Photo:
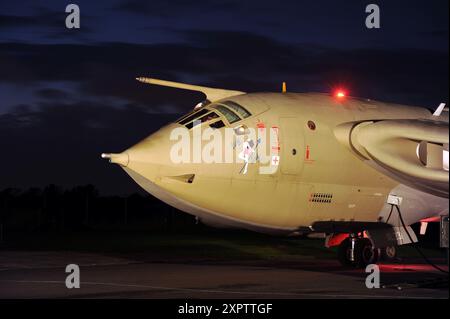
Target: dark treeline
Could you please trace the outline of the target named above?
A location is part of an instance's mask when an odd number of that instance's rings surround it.
[[[207,232],[212,229],[199,223],[194,217],[178,210],[149,195],[134,194],[126,196],[101,196],[95,186],[91,185],[77,186],[70,189],[65,189],[55,185],[49,185],[44,188],[31,188],[24,190],[13,188],[8,188],[0,191],[0,241],[4,240],[11,232],[39,232],[43,233],[88,231],[93,230],[121,230],[163,232]],[[430,223],[426,236],[420,236],[420,242],[436,246],[439,242],[439,223]],[[418,235],[420,223],[412,225]]]
[[[0,191],[0,231],[81,231],[91,229],[118,229],[166,231],[189,230],[195,230],[200,228],[194,217],[176,210],[150,195],[133,194],[128,196],[102,196],[93,185],[78,186],[70,189],[64,189],[55,185],[50,185],[42,189],[36,187],[25,190],[10,188]]]

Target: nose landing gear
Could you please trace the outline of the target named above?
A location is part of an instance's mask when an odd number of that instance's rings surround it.
[[[351,234],[349,237],[342,241],[338,248],[338,259],[341,264],[345,266],[351,266],[359,268],[363,268],[370,264],[374,264],[379,260],[380,254],[379,249],[374,248],[371,242],[368,238],[359,237],[359,236],[355,234]]]

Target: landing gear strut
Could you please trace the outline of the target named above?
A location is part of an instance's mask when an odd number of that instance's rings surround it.
[[[347,266],[351,266],[360,268],[364,268],[369,264],[377,263],[380,253],[379,249],[373,248],[371,241],[369,239],[361,237],[355,234],[351,234],[349,237],[342,241],[338,248],[338,259],[342,265]]]

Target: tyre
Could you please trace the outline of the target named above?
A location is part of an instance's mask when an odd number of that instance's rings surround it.
[[[337,254],[338,260],[342,265],[347,267],[351,266],[359,268],[364,268],[368,265],[377,263],[379,259],[380,253],[380,249],[374,249],[370,240],[366,238],[360,238],[356,239],[354,255],[354,261],[351,260],[351,238],[347,238],[339,245]]]
[[[350,258],[351,254],[351,242],[350,238],[346,238],[346,239],[342,241],[340,245],[338,246],[337,257],[342,266],[353,266],[354,262],[350,260],[352,259]]]
[[[357,240],[355,247],[355,266],[359,268],[364,268],[370,264],[375,264],[378,262],[380,255],[380,250],[375,248],[374,249],[370,240],[366,238],[362,238]]]
[[[392,260],[396,259],[397,255],[397,250],[396,246],[389,246],[381,249],[381,258],[384,260]]]

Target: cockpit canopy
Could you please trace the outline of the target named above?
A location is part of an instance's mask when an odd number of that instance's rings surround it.
[[[220,128],[225,126],[225,123],[233,124],[253,115],[248,110],[241,105],[233,101],[227,100],[208,104],[196,109],[178,120],[177,123],[184,125],[189,129],[199,124],[206,123],[213,128]]]

